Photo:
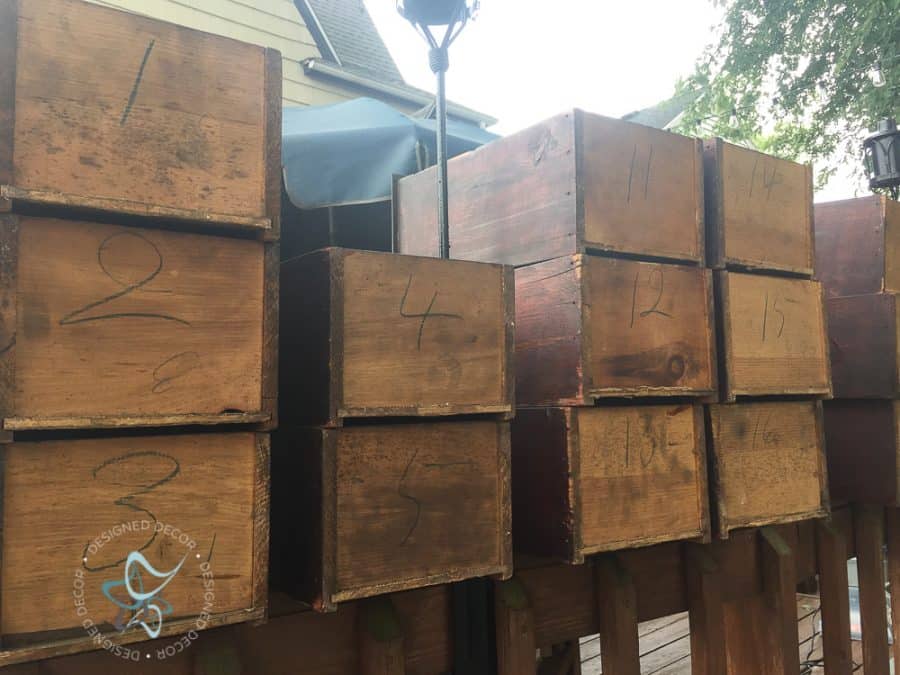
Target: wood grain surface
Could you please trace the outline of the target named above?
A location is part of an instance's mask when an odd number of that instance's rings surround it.
[[[900,203],[878,195],[871,195],[866,197],[824,203],[815,205],[816,257],[817,276],[824,286],[828,297],[837,297],[900,291]]]
[[[710,436],[708,449],[714,469],[711,476],[713,500],[718,510],[718,533],[725,537],[730,529],[816,518],[825,515],[829,508],[822,424],[821,403],[806,401],[761,402],[715,405],[708,406]]]
[[[15,124],[11,196],[34,200],[150,215],[165,214],[268,230],[272,225],[267,211],[265,49],[128,13],[70,0],[3,0],[18,7],[18,47],[15,66]]]
[[[4,645],[51,640],[55,631],[75,630],[73,637],[85,637],[72,599],[74,574],[83,575],[86,607],[96,625],[111,623],[120,610],[101,593],[101,582],[122,578],[127,555],[137,549],[159,570],[173,569],[186,554],[185,568],[193,571],[176,575],[163,594],[174,612],[164,622],[199,616],[205,602],[199,564],[208,559],[216,577],[213,615],[254,608],[254,558],[259,536],[255,521],[257,492],[266,487],[268,474],[257,473],[257,434],[241,432],[232,434],[171,435],[55,441],[16,442],[4,447],[2,620]],[[114,527],[135,521],[175,527],[196,543],[192,549],[175,537],[141,528],[117,533]],[[154,579],[143,576],[148,587]]]
[[[718,272],[717,277],[717,308],[722,326],[725,385],[722,389],[723,398],[730,401],[739,396],[798,394],[827,396],[831,394],[831,378],[821,283],[812,281],[759,275]]]
[[[94,223],[23,217],[18,225],[15,334],[9,336],[15,361],[15,386],[4,424],[14,427],[17,420],[38,419],[29,426],[104,425],[103,418],[163,418],[169,416],[216,416],[228,413],[260,413],[262,405],[262,370],[264,246],[254,241],[133,228]]]
[[[584,246],[593,249],[702,263],[704,256],[703,228],[704,216],[701,145],[698,140],[662,130],[581,112],[582,135],[581,160],[583,169],[579,182],[584,201]]]
[[[709,265],[717,269],[733,266],[787,272],[809,276],[813,273],[814,259],[813,244],[812,167],[792,162],[723,142],[719,138],[705,142],[706,188]]]

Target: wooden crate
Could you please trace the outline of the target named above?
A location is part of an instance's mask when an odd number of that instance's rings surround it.
[[[806,520],[826,515],[829,510],[828,490],[821,401],[763,401],[731,404],[715,404],[708,406],[707,418],[709,462],[713,509],[718,534],[724,539],[732,529]]]
[[[704,141],[704,162],[707,236],[706,243],[707,265],[715,269],[733,268],[777,271],[811,277],[814,267],[812,185],[812,166],[799,164],[726,143],[718,139]]]
[[[716,376],[710,271],[700,268],[577,255],[516,269],[516,336],[517,402],[529,405],[591,405],[597,398],[643,396],[709,396],[716,391]]]
[[[706,458],[702,406],[696,405],[521,409],[512,424],[514,539],[516,551],[576,563],[584,562],[585,555],[676,540],[703,537],[709,535]]]
[[[277,237],[281,192],[281,55],[274,51],[133,14],[75,0],[0,0],[0,208],[32,203],[212,223],[252,230],[270,238]]]
[[[3,429],[12,430],[264,422],[273,425],[277,404],[278,244],[243,239],[7,214],[0,216],[0,414]]]
[[[825,433],[831,494],[835,502],[856,502],[900,506],[900,424],[900,401],[837,400],[825,402]]]
[[[879,293],[875,294],[844,297],[833,297],[826,300],[834,394],[838,398],[900,398],[900,346],[897,341],[900,330],[896,293]]]
[[[512,571],[509,423],[490,420],[361,425],[332,429],[282,429],[275,435],[273,458],[273,587],[313,605],[318,611],[332,611],[337,603],[381,594],[490,575],[508,576]]]
[[[427,416],[484,413],[510,415],[513,409],[513,347],[514,291],[512,270],[504,266],[330,248],[284,262],[281,269],[283,294],[281,330],[281,394],[283,414],[295,424],[340,426],[346,417]]]
[[[823,284],[828,297],[870,294],[887,291],[900,293],[900,203],[878,195],[815,205],[816,261],[817,276]]]
[[[147,593],[160,583],[140,563],[127,568],[129,553],[140,552],[153,567],[168,574],[184,559],[183,566],[156,598],[157,607],[173,609],[162,620],[161,635],[183,634],[187,631],[264,618],[267,599],[269,471],[269,438],[265,433],[217,433],[20,441],[0,445],[3,458],[2,606],[0,613],[0,665],[64,655],[99,648],[86,630],[92,623],[115,645],[150,639],[138,624],[122,632],[113,628],[114,618],[126,624],[135,612],[121,609],[108,598],[131,602],[122,587],[128,568],[133,584],[139,575]],[[151,607],[140,617],[154,628],[158,624]],[[209,597],[203,573],[211,574],[214,581],[213,598]],[[104,592],[105,581],[113,584],[108,597]],[[203,626],[197,621],[209,613]]]
[[[831,396],[831,377],[823,297],[820,283],[808,280],[716,271],[716,306],[720,363],[720,390],[724,401],[733,401],[742,396],[781,395],[810,395]]]
[[[450,160],[449,169],[450,245],[453,258],[521,265],[592,250],[631,254],[698,263],[704,260],[703,233],[702,159],[700,141],[660,130],[575,110]],[[400,180],[396,188],[396,235],[400,252],[420,255],[438,256],[434,168]]]

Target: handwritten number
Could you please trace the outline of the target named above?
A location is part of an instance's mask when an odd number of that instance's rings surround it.
[[[636,144],[633,149],[628,178],[626,193],[626,203],[630,203],[632,195],[635,169],[638,151]],[[649,187],[651,171],[651,167],[654,151],[652,143],[649,149],[644,178],[643,193],[644,200],[647,200],[649,192]]]
[[[774,301],[770,303],[769,293],[765,293],[765,298],[764,315],[762,325],[762,341],[765,342],[767,338],[768,315],[770,306],[773,312],[780,317],[780,322],[776,334],[776,338],[780,338],[784,330],[786,319],[785,314],[779,306],[780,297],[775,297]]]
[[[400,497],[410,502],[415,510],[410,527],[401,541],[400,546],[406,545],[419,525],[424,506],[422,501],[410,493],[405,484],[413,466],[419,454],[418,448],[407,463],[401,476],[397,486],[397,492]],[[453,467],[467,467],[471,470],[475,470],[475,465],[470,459],[461,461],[436,463],[427,463],[420,465],[425,469],[434,469],[441,470]]]
[[[158,248],[147,238],[137,233],[129,232],[122,232],[111,235],[102,241],[97,252],[97,263],[104,274],[122,287],[122,289],[105,297],[87,304],[67,314],[59,320],[59,325],[63,326],[96,321],[126,318],[146,318],[170,321],[185,325],[191,325],[188,321],[169,315],[160,313],[120,312],[100,314],[88,314],[93,310],[97,309],[113,301],[142,289],[156,278],[163,268],[163,257]],[[151,270],[143,277],[134,281],[123,280],[114,275],[109,265],[110,248],[123,237],[143,243],[156,257],[156,262]]]
[[[664,293],[664,274],[662,268],[655,268],[650,272],[647,282],[648,287],[652,290],[656,290],[657,294],[655,300],[650,308],[637,313],[637,301],[640,271],[635,274],[633,289],[631,316],[631,327],[634,327],[636,312],[640,319],[652,315],[656,315],[671,319],[672,315],[658,308]],[[654,283],[654,279],[658,280],[658,286]]]
[[[413,281],[413,275],[410,274],[401,302],[399,311],[402,318],[421,319],[419,326],[417,340],[417,350],[421,352],[422,338],[426,320],[431,317],[438,318],[445,318],[463,320],[460,314],[432,312],[438,293],[437,291],[434,292],[429,303],[427,308],[424,313],[411,313],[406,311],[406,304],[411,286]]]
[[[101,480],[111,485],[129,488],[134,487],[138,488],[130,493],[115,500],[114,504],[135,511],[146,514],[155,524],[159,521],[152,512],[138,504],[135,500],[138,496],[145,495],[166,484],[180,474],[180,464],[174,457],[155,451],[140,451],[112,458],[102,463],[93,470],[93,478]],[[169,471],[159,479],[147,482],[141,477],[132,485],[103,477],[106,472],[116,468],[134,466],[135,460],[159,460]],[[89,566],[86,560],[90,542],[85,545],[82,557],[82,564],[85,570],[95,572],[116,567],[128,561],[128,555],[112,563],[93,567]],[[149,548],[158,536],[154,526],[154,531],[148,540],[136,551],[141,552]]]

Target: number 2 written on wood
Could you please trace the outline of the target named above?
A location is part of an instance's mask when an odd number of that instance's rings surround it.
[[[120,290],[89,303],[68,313],[59,320],[59,326],[66,326],[111,320],[134,319],[160,320],[190,327],[191,323],[185,319],[163,312],[143,312],[109,311],[105,308],[113,302],[138,292],[166,294],[172,290],[152,290],[145,287],[157,278],[164,268],[164,258],[159,248],[147,237],[135,232],[118,232],[103,238],[97,250],[97,265],[104,275],[120,286]],[[175,382],[199,366],[200,355],[190,350],[169,356],[153,369],[150,390],[154,395],[173,389]],[[153,261],[143,270],[131,265],[120,270],[116,269],[116,254],[142,252]]]

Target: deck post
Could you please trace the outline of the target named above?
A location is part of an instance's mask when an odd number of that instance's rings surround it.
[[[497,675],[536,675],[537,670],[535,629],[533,613],[525,588],[515,576],[506,581],[495,581],[494,586],[495,620],[497,660]]]
[[[850,675],[853,671],[851,638],[847,562],[847,544],[840,532],[828,521],[817,521],[816,526],[816,544],[822,623],[822,638],[825,675]]]
[[[890,657],[887,632],[887,610],[885,588],[883,546],[885,541],[884,510],[879,506],[859,504],[853,506],[853,511],[859,585],[860,613],[862,632],[863,670],[868,675],[890,675],[889,665]]]
[[[607,675],[640,675],[640,667],[636,589],[632,578],[616,554],[607,554],[597,557],[594,563],[596,601],[599,607],[602,672]]]
[[[691,675],[727,675],[725,636],[725,625],[722,590],[722,579],[718,564],[708,553],[708,547],[695,544],[685,544],[684,559],[689,616],[691,655]]]
[[[364,675],[405,675],[405,660],[402,631],[395,607],[388,597],[382,596],[363,601],[359,607],[358,624],[357,630],[358,634],[359,674]]]

